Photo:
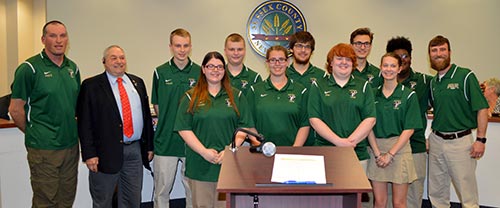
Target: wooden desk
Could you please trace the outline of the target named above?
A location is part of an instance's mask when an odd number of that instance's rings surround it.
[[[274,157],[268,158],[261,154],[254,153],[250,153],[247,147],[240,147],[238,151],[234,153],[227,149],[225,151],[224,160],[219,177],[217,189],[220,192],[226,194],[226,207],[253,207],[253,195],[257,194],[259,197],[259,204],[263,207],[283,208],[296,207],[361,207],[361,193],[373,191],[371,186],[355,154],[353,148],[333,147],[277,147],[277,153],[290,154],[325,155],[325,167],[327,183],[331,183],[331,186],[311,186],[289,185],[269,187],[257,187],[256,184],[267,184],[271,183],[271,179]]]
[[[0,117],[0,128],[9,128],[16,127],[16,126],[12,120],[8,120],[2,119]]]

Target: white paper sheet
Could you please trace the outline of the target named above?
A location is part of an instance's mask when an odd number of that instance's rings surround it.
[[[326,184],[325,166],[324,161],[324,156],[320,155],[310,155],[288,154],[277,154],[275,155],[271,181],[281,183],[316,184]]]

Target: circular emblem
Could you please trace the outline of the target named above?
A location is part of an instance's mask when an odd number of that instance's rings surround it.
[[[268,48],[275,45],[280,45],[288,48],[289,37],[293,34],[300,31],[306,31],[306,22],[304,16],[296,6],[288,2],[279,0],[271,0],[263,3],[254,9],[249,18],[247,25],[247,37],[254,51],[255,51],[260,55],[264,57]]]

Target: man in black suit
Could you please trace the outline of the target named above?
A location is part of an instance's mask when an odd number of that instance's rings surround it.
[[[103,64],[105,68],[105,72],[85,80],[82,84],[78,100],[77,109],[78,130],[81,146],[82,158],[89,170],[89,180],[90,190],[93,201],[93,207],[111,207],[113,194],[117,186],[118,207],[140,207],[143,173],[142,165],[150,170],[149,162],[153,157],[153,129],[147,93],[143,80],[136,76],[126,73],[126,61],[124,51],[120,46],[112,45],[105,49],[103,59]]]

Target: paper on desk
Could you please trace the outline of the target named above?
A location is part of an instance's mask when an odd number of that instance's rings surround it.
[[[288,154],[277,154],[275,155],[271,181],[276,182],[283,183],[289,181],[296,181],[313,182],[317,184],[326,184],[325,168],[324,161],[324,156],[320,155],[310,155]]]

